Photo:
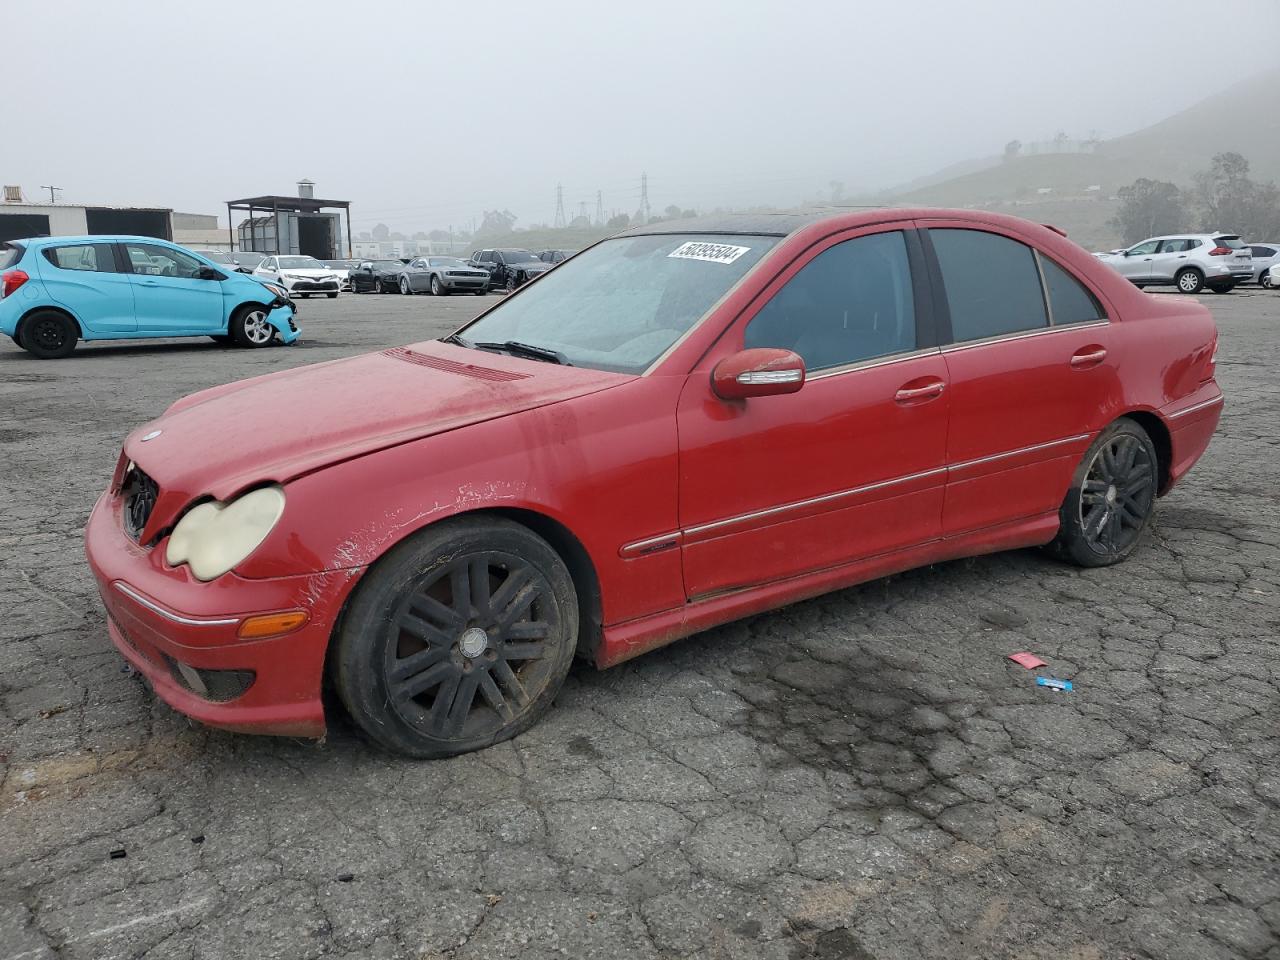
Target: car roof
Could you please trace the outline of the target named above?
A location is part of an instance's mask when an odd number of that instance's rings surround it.
[[[159,243],[176,247],[181,246],[172,241],[155,237],[128,235],[66,235],[57,236],[26,238],[17,238],[20,242],[37,245],[50,245],[72,243],[99,242],[134,242]],[[191,249],[185,247],[181,249]]]

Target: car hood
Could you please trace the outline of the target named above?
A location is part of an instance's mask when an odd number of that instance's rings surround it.
[[[307,366],[208,389],[178,400],[160,417],[135,429],[125,440],[124,453],[155,481],[161,491],[144,535],[144,543],[176,520],[178,513],[196,498],[210,496],[224,501],[250,487],[269,482],[282,483],[324,467],[421,438],[606,389],[633,379],[627,375],[527,360],[430,341],[336,361]]]
[[[511,269],[527,273],[545,272],[550,269],[554,265],[541,261],[529,261],[509,265]]]
[[[277,272],[283,276],[297,276],[321,278],[322,277],[333,277],[336,273],[335,269],[325,268],[282,268]]]

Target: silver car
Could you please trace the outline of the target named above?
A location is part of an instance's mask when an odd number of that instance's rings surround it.
[[[1272,271],[1271,268],[1280,265],[1280,243],[1274,242],[1250,243],[1253,265],[1254,279],[1264,286],[1275,286],[1274,279],[1280,276],[1280,271]]]
[[[1174,285],[1181,292],[1189,294],[1199,293],[1206,286],[1215,292],[1226,293],[1239,283],[1253,281],[1254,275],[1251,250],[1238,236],[1214,232],[1206,234],[1184,234],[1150,238],[1127,249],[1097,256],[1139,287],[1163,285]]]
[[[398,274],[397,286],[403,295],[426,292],[438,296],[460,293],[486,294],[489,282],[489,275],[486,271],[473,267],[461,258],[445,256],[428,256],[412,259]]]

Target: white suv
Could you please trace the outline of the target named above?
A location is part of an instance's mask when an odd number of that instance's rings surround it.
[[[1252,252],[1239,236],[1215,233],[1197,235],[1187,234],[1150,238],[1127,249],[1098,255],[1099,259],[1109,264],[1137,286],[1174,285],[1183,293],[1194,294],[1206,287],[1218,293],[1229,292],[1236,284],[1253,280]]]

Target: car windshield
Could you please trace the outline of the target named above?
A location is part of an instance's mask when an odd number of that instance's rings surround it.
[[[328,260],[323,261],[324,265],[332,269],[352,269],[355,265],[352,261],[344,260]]]
[[[198,251],[206,258],[216,263],[229,264],[236,262],[230,254],[216,251]]]
[[[570,364],[618,372],[641,373],[692,326],[779,241],[775,236],[700,236],[688,234],[628,237],[606,241],[575,257],[574,262],[550,272],[459,332],[469,344],[514,342],[558,352]]]
[[[461,259],[448,257],[433,257],[428,260],[430,266],[435,267],[466,267],[470,265]]]
[[[397,260],[379,260],[372,262],[372,267],[377,270],[400,270],[404,268],[405,264]]]
[[[325,265],[318,260],[314,258],[306,256],[287,256],[279,258],[279,264],[281,269],[325,269]]]
[[[525,250],[501,250],[500,252],[505,263],[516,263],[534,261],[538,259],[531,251]]]

